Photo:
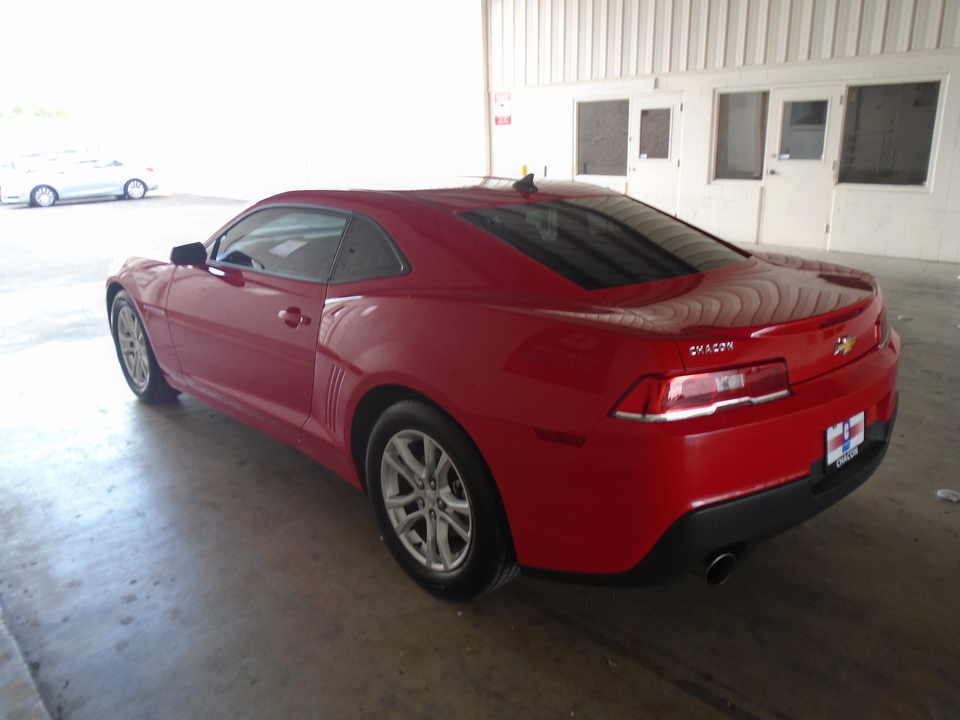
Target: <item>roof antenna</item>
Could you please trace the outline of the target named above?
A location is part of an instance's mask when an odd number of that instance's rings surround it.
[[[532,173],[526,175],[520,180],[514,183],[513,187],[519,190],[529,192],[537,192],[538,190],[534,183],[534,174]]]

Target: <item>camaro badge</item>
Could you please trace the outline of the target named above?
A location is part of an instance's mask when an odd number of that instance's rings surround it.
[[[841,354],[845,355],[850,353],[854,347],[857,340],[856,336],[846,336],[839,339],[835,347],[835,356]]]

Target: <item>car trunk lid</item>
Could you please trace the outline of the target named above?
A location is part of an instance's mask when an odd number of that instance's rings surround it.
[[[833,265],[774,255],[756,255],[742,262],[716,270],[660,283],[609,290],[606,305],[617,308],[610,320],[622,325],[652,327],[675,338],[686,371],[745,365],[781,359],[787,362],[790,383],[799,383],[835,369],[861,357],[877,345],[879,317],[884,305],[876,283],[870,275]]]

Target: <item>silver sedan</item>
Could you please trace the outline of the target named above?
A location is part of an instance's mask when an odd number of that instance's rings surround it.
[[[0,189],[0,199],[4,203],[29,203],[34,206],[49,207],[59,200],[104,197],[119,197],[139,200],[149,191],[159,187],[159,180],[152,168],[126,165],[114,159],[84,159],[66,161],[16,173],[9,177]]]

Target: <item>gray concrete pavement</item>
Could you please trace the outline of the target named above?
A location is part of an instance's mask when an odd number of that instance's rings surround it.
[[[0,720],[49,720],[49,715],[37,692],[27,666],[13,640],[10,636],[0,616]]]
[[[939,487],[960,488],[960,266],[797,251],[870,270],[880,276],[903,347],[900,419],[887,461],[866,485],[825,514],[759,547],[724,586],[713,590],[693,576],[663,588],[623,591],[521,579],[472,603],[450,604],[435,600],[406,579],[381,543],[366,498],[300,454],[185,396],[173,406],[151,407],[135,402],[119,373],[105,318],[101,287],[111,258],[138,244],[172,244],[206,238],[239,204],[191,197],[153,197],[140,202],[78,203],[43,210],[0,208],[0,607],[54,719],[548,717],[607,718],[960,718],[960,507],[936,498]]]

